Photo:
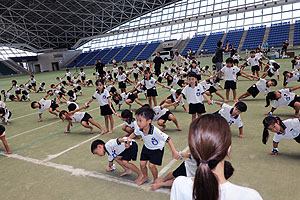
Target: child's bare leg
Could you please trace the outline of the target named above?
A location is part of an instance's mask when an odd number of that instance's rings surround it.
[[[147,97],[148,101],[150,107],[152,107],[152,101],[151,97]]]
[[[179,125],[177,120],[173,114],[171,114],[167,117],[172,120],[175,125],[176,125],[177,129],[181,131],[182,129],[180,125]]]
[[[165,103],[167,99],[165,99],[162,101],[161,102],[159,105],[161,106]]]
[[[142,106],[144,105],[141,101],[136,98],[135,101],[136,103]]]
[[[298,118],[299,118],[300,102],[296,102],[294,103],[295,113],[295,117]]]
[[[86,128],[90,129],[90,133],[93,134],[93,130],[92,126],[88,125],[87,122],[83,121],[82,120],[81,125],[84,126]]]
[[[154,106],[157,106],[157,101],[155,95],[153,98]]]
[[[49,108],[49,112],[57,117],[58,117],[58,114],[52,111],[54,110],[51,108]]]
[[[158,171],[155,164],[153,164],[149,162],[149,167],[151,172],[153,176],[153,181],[155,184],[158,177]]]
[[[10,152],[8,145],[6,141],[5,136],[1,136],[3,137],[0,137],[4,146],[6,150],[7,154],[12,154],[12,152]]]
[[[152,190],[156,190],[162,187],[171,187],[175,179],[173,177],[173,179],[163,182],[158,182],[151,185]]]
[[[135,182],[139,185],[140,185],[147,181],[148,181],[148,176],[147,165],[147,161],[140,161],[140,165],[141,171],[143,175],[143,178],[140,180]]]
[[[109,115],[109,117],[111,128],[109,132],[107,133],[109,134],[113,133],[114,124],[114,120],[112,115]]]
[[[224,96],[219,92],[217,91],[215,92],[221,99],[222,97],[223,101],[225,100]]]
[[[122,161],[120,156],[118,156],[118,157],[114,159],[125,171],[126,172],[124,172],[119,176],[123,176],[127,174],[131,174],[133,172],[125,166]]]
[[[109,116],[107,115],[104,116],[105,120],[105,128],[106,128],[104,132],[105,133],[107,133],[109,130]]]
[[[196,118],[196,113],[194,114],[192,114],[192,120],[193,122]]]
[[[241,99],[246,98],[251,95],[250,94],[248,91],[244,93],[238,97],[238,101]]]
[[[99,123],[98,123],[91,118],[89,120],[90,123],[100,129],[101,132],[100,133],[102,136],[104,134],[104,130]]]
[[[164,131],[166,127],[165,122],[165,121],[161,119],[157,121],[158,125],[162,127],[161,129],[162,133]]]
[[[134,164],[129,162],[130,161],[122,160],[124,166],[129,169],[135,172],[138,176],[138,177],[135,181],[136,183],[139,179],[140,181],[143,177],[143,174]]]
[[[236,99],[236,89],[232,90],[233,92],[233,96],[234,102],[235,102],[239,101]]]
[[[226,97],[225,102],[228,102],[229,100],[229,95],[230,89],[226,89]]]

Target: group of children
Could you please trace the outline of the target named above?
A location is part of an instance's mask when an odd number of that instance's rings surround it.
[[[42,113],[47,110],[56,117],[68,122],[65,133],[70,133],[72,123],[79,123],[84,127],[88,129],[90,133],[94,133],[93,125],[98,128],[101,134],[112,134],[114,130],[114,120],[113,115],[122,119],[124,123],[122,129],[125,133],[123,137],[114,138],[106,142],[102,140],[95,140],[91,145],[91,152],[99,156],[107,154],[109,163],[105,171],[109,172],[117,169],[113,162],[114,160],[124,169],[122,176],[135,172],[137,176],[135,183],[140,185],[149,180],[148,166],[153,177],[152,189],[156,190],[163,186],[171,186],[175,178],[179,176],[189,176],[188,174],[195,176],[199,160],[193,158],[196,150],[191,150],[192,155],[189,153],[177,151],[169,135],[165,133],[167,121],[172,121],[180,132],[182,129],[176,117],[168,108],[180,105],[184,111],[190,114],[195,125],[206,111],[204,101],[206,100],[208,105],[219,105],[220,109],[213,113],[214,118],[222,117],[230,125],[235,124],[239,129],[239,137],[243,138],[243,123],[239,114],[247,111],[247,105],[241,100],[250,96],[254,98],[261,92],[266,94],[267,107],[270,103],[270,99],[274,101],[272,108],[263,122],[264,127],[263,138],[263,144],[268,140],[268,130],[277,133],[276,138],[274,134],[272,155],[278,154],[278,144],[281,139],[294,139],[300,144],[299,120],[294,119],[282,121],[277,117],[272,116],[276,108],[281,105],[289,106],[295,109],[295,117],[299,118],[300,98],[293,91],[300,88],[300,86],[271,92],[271,88],[277,85],[277,79],[265,80],[267,76],[271,78],[275,75],[279,76],[280,65],[275,61],[269,59],[267,63],[262,62],[263,53],[251,51],[249,59],[245,59],[245,63],[239,66],[238,62],[241,58],[237,53],[231,58],[226,59],[224,66],[220,71],[216,71],[215,65],[211,71],[208,66],[202,67],[196,58],[184,59],[186,63],[180,66],[174,64],[165,67],[165,71],[154,79],[152,73],[150,65],[133,64],[133,68],[126,72],[123,67],[119,67],[115,63],[111,72],[107,70],[100,74],[94,72],[95,85],[91,79],[88,80],[82,67],[77,75],[73,75],[68,68],[64,76],[55,78],[59,82],[51,84],[48,91],[45,88],[45,83],[40,83],[39,89],[33,74],[25,84],[17,85],[17,81],[13,80],[11,88],[0,91],[4,96],[4,100],[19,101],[30,100],[29,95],[32,89],[35,93],[45,92],[45,96],[39,101],[31,101],[31,108],[38,109],[39,121],[42,121]],[[165,142],[169,145],[174,159],[188,158],[176,170],[162,179],[158,178],[157,166],[162,165]],[[87,112],[83,112],[95,99],[100,106],[100,115],[104,117],[105,129]],[[292,72],[285,71],[283,74],[284,78],[284,88],[291,81],[300,81],[297,65],[299,58],[294,58]],[[96,86],[96,90],[89,101],[80,108],[77,103],[78,95],[82,96],[84,87]],[[247,91],[237,97],[237,83],[239,76],[252,80],[257,79],[256,83],[252,84]],[[8,126],[11,113],[2,101],[0,109],[0,116]],[[140,167],[131,162],[137,160],[138,144],[133,138],[142,137],[143,145],[140,156]],[[168,89],[163,93],[169,93],[158,105],[157,98],[158,94],[157,86]],[[0,136],[8,153],[11,153],[5,140],[5,128],[0,125]],[[215,87],[217,86],[222,89],[220,75],[224,75],[224,88],[226,92],[225,98]],[[135,111],[135,119],[131,109],[134,102],[142,106]],[[234,106],[228,105],[230,91],[232,89]],[[123,103],[127,104],[130,108],[118,113]],[[140,93],[146,98],[148,104],[144,104],[139,98]],[[252,74],[247,73],[242,70],[251,65]],[[220,97],[224,102],[213,100],[214,94]],[[61,110],[60,104],[67,104],[67,110]],[[131,90],[126,89],[128,84],[134,85]],[[289,131],[284,127],[294,127],[293,131]],[[157,121],[158,128],[154,125],[153,121]],[[259,71],[263,71],[263,76],[259,76]],[[183,99],[186,99],[188,106],[186,107]],[[9,93],[13,88],[15,95]],[[113,102],[118,109],[114,109]],[[133,76],[133,81],[128,77]]]

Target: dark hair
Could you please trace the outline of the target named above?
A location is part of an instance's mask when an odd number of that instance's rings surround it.
[[[76,110],[77,107],[75,103],[72,103],[68,105],[68,108],[69,112]]]
[[[270,104],[270,100],[276,100],[276,96],[275,91],[271,91],[273,92],[269,92],[266,97],[266,103],[265,107],[268,107]]]
[[[50,88],[54,88],[55,84],[51,84],[50,87]]]
[[[280,67],[281,66],[277,63],[273,63],[273,67],[276,69],[279,69]]]
[[[130,110],[126,109],[122,111],[121,116],[123,118],[129,118],[130,120],[131,121],[133,117],[133,114]]]
[[[115,98],[119,97],[117,98],[119,98],[120,95],[118,94],[113,94],[112,99],[115,103],[117,105],[118,105],[120,100]]]
[[[93,153],[95,149],[96,149],[98,145],[103,145],[104,147],[105,143],[105,142],[101,140],[97,139],[98,140],[93,141],[91,145],[91,153]]]
[[[2,135],[5,131],[5,127],[2,125],[0,125],[0,135]]]
[[[80,70],[83,70],[83,68],[80,68]]]
[[[192,77],[197,78],[197,74],[194,72],[189,72],[188,75],[188,77]]]
[[[74,91],[73,90],[69,90],[67,93],[67,95],[70,95],[68,96],[73,97],[74,93]]]
[[[121,66],[117,68],[120,70],[123,71],[123,67]]]
[[[277,80],[275,79],[270,79],[270,81],[274,83],[274,86],[277,86]]]
[[[41,85],[44,86],[45,84],[45,82],[42,82]]]
[[[66,70],[67,71],[69,71],[68,67]]]
[[[0,107],[0,114],[4,114],[3,115],[5,114],[5,109],[2,107]]]
[[[219,186],[218,179],[212,171],[217,165],[221,161],[227,156],[228,150],[231,145],[231,135],[230,128],[226,120],[222,117],[218,115],[207,114],[198,118],[191,123],[189,130],[188,142],[191,153],[197,162],[198,166],[195,176],[194,184],[193,189],[193,199],[197,200],[201,199],[210,200],[218,200],[220,195],[219,192]],[[231,173],[226,172],[231,175],[233,171],[232,170]]]
[[[65,113],[69,114],[68,113],[66,110],[62,110],[59,114],[59,118],[62,119],[62,115],[67,114]]]
[[[287,79],[286,75],[291,73],[287,71],[284,71],[283,74],[284,77],[283,86],[286,86],[287,85],[287,81],[286,83]]]
[[[12,84],[13,83],[17,84],[17,81],[16,80],[12,80]]]
[[[33,101],[32,103],[31,101],[31,108],[34,109],[35,109],[35,105],[34,107],[35,103],[39,103],[37,101]]]
[[[269,136],[268,128],[269,126],[274,124],[278,122],[276,121],[279,121],[279,125],[282,127],[284,127],[284,125],[282,121],[279,117],[275,116],[267,116],[263,121],[264,128],[263,132],[262,139],[263,144],[266,144]]]
[[[181,89],[177,89],[175,93],[179,96],[182,92],[182,90]]]
[[[5,90],[1,90],[1,93],[5,93]]]
[[[233,64],[233,59],[231,58],[227,58],[226,60],[226,64],[227,63]]]
[[[255,51],[251,51],[250,54],[255,54],[256,52]]]
[[[96,86],[98,86],[98,83],[102,83],[100,84],[104,85],[104,81],[101,79],[97,79],[95,83]]]
[[[247,110],[247,105],[243,102],[240,101],[238,102],[234,105],[238,110],[242,112],[246,112]]]
[[[30,76],[34,78],[34,75],[30,75]]]
[[[220,41],[217,43],[217,47],[219,47],[223,44],[222,41]]]
[[[147,120],[153,120],[155,113],[151,107],[147,104],[144,105],[140,108],[136,110],[135,114],[136,116],[138,115],[143,117]]]

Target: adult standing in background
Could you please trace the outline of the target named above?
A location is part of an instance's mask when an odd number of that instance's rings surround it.
[[[226,46],[226,49],[224,49],[222,48],[223,44],[220,40],[217,44],[217,48],[215,54],[215,59],[216,69],[218,73],[221,70],[223,66],[223,52],[228,52],[229,46],[230,45],[229,42]],[[222,73],[221,73],[219,74],[218,74],[218,78],[222,79]]]
[[[187,52],[187,57],[190,61],[192,58],[192,52],[190,47]]]
[[[105,64],[102,63],[100,59],[99,59],[97,63],[95,68],[96,70],[96,72],[98,72],[100,77],[103,77]]]
[[[267,54],[269,50],[269,48],[267,40],[264,40],[261,47],[262,47],[262,50],[264,54],[264,56],[267,56]]]
[[[160,57],[160,52],[157,52],[157,54],[153,61],[155,65],[154,67],[155,69],[155,75],[158,77],[161,73],[161,64],[164,64],[164,60]]]
[[[232,43],[231,48],[231,56],[229,57],[233,57],[237,51]]]
[[[184,57],[179,54],[179,52],[175,52],[175,53],[174,57],[171,63],[172,64],[173,64],[174,60],[177,66],[181,66],[182,65],[182,61],[185,60],[187,63],[187,61]]]
[[[287,39],[283,44],[281,54],[283,57],[283,53],[284,51],[286,56],[287,54],[287,49],[289,45],[289,41]]]

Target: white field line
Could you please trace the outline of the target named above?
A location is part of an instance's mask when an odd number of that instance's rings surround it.
[[[120,178],[115,177],[93,171],[89,171],[81,168],[74,168],[73,166],[54,163],[52,162],[47,162],[40,160],[28,157],[26,157],[16,154],[12,154],[8,155],[3,153],[0,153],[0,154],[5,156],[9,158],[12,158],[20,160],[39,165],[49,167],[63,171],[70,172],[72,176],[73,175],[76,176],[91,177],[107,181],[125,185],[129,186],[146,191],[149,189],[144,187],[146,186],[139,186],[134,183],[134,182]],[[150,191],[153,192],[157,192],[166,194],[170,194],[170,191],[165,189],[161,189],[154,191]]]
[[[9,120],[9,121],[13,121],[17,119],[18,119],[32,115],[37,114],[37,112],[33,112],[33,113],[28,114],[17,117],[14,118]],[[78,100],[78,102],[82,101],[83,100],[89,99],[91,98],[86,98],[84,99]],[[64,105],[63,104],[63,106],[64,106]]]
[[[46,127],[57,123],[62,121],[60,120],[53,122],[49,124],[44,125],[30,130],[23,132],[20,133],[7,138],[7,140],[20,136],[30,132],[33,131]],[[97,108],[99,107],[86,111],[89,112],[87,111],[92,111],[100,108]]]
[[[174,163],[178,160],[174,159],[170,161],[164,168],[159,171],[158,176],[159,177],[161,177]],[[189,148],[188,146],[183,150],[182,151],[182,152],[186,152]]]
[[[95,139],[100,136],[98,133],[97,135],[86,140],[71,147],[59,153],[51,155],[48,155],[46,159],[42,160],[45,162],[49,161],[62,155],[82,145],[83,144],[84,144],[90,141]],[[124,123],[120,124],[119,125],[114,127],[114,129],[115,129],[123,125],[123,124]]]

